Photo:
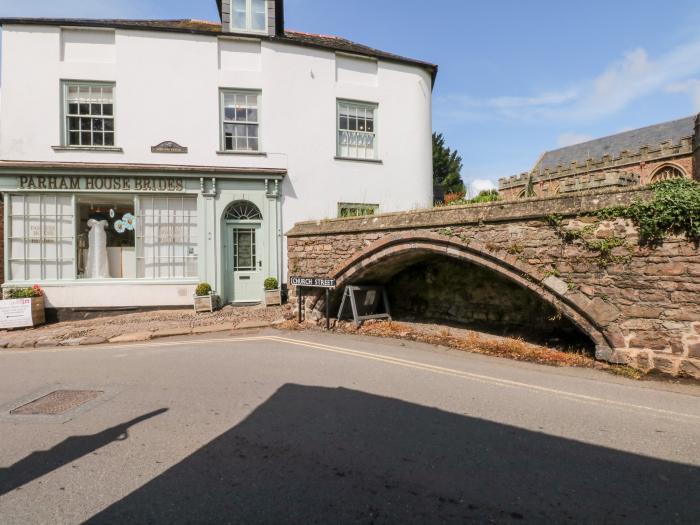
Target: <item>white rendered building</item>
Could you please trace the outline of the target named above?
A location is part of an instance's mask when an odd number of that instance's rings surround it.
[[[437,66],[381,52],[340,38],[285,31],[282,0],[219,0],[222,23],[179,21],[3,19],[0,107],[0,184],[4,205],[4,287],[39,284],[45,289],[49,308],[65,308],[188,305],[197,282],[209,281],[226,302],[243,303],[261,301],[265,277],[286,280],[284,234],[295,222],[377,211],[390,212],[432,205],[431,96]],[[91,275],[86,263],[90,256],[89,218],[106,220],[109,277]]]

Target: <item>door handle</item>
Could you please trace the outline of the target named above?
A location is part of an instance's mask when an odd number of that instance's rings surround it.
[[[262,268],[263,264],[261,260],[259,260],[258,263],[259,268]]]

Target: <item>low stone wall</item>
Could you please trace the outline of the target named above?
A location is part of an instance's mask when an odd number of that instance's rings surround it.
[[[424,256],[439,255],[476,264],[495,272],[534,292],[570,319],[596,343],[598,358],[647,370],[654,369],[674,375],[700,376],[700,255],[696,246],[679,237],[668,238],[661,247],[640,247],[638,234],[634,226],[626,220],[600,221],[584,214],[650,197],[649,190],[634,190],[479,205],[452,207],[358,218],[299,223],[288,233],[289,275],[309,274],[337,278],[340,285],[375,279],[386,268],[406,267]],[[564,216],[561,228],[586,231],[587,238],[566,242],[547,219],[552,213]],[[616,239],[615,246],[607,253],[590,249],[590,241]]]

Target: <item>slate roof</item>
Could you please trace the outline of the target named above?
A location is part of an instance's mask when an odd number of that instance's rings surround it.
[[[694,137],[697,115],[681,119],[667,122],[625,132],[546,152],[535,167],[535,171],[542,173],[546,168],[555,169],[559,164],[567,168],[574,160],[584,164],[589,158],[598,161],[605,155],[609,155],[616,159],[622,151],[637,152],[642,146],[657,147],[662,143],[670,140],[673,145],[679,145],[682,138]]]
[[[187,19],[165,20],[102,19],[71,19],[49,18],[0,18],[0,25],[16,24],[21,25],[29,25],[89,27],[174,32],[217,36],[221,34],[251,38],[251,34],[223,32],[221,23],[207,21]],[[405,57],[366,46],[337,36],[313,34],[295,31],[285,30],[282,36],[255,35],[255,38],[295,45],[327,49],[361,55],[379,59],[411,65],[423,68],[430,72],[434,81],[437,74],[438,66],[430,63]]]

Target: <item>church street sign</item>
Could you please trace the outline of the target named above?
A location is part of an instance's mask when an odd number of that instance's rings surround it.
[[[291,285],[295,286],[311,288],[336,288],[336,280],[332,279],[313,277],[296,277],[292,276],[294,277],[290,277],[290,281]]]

